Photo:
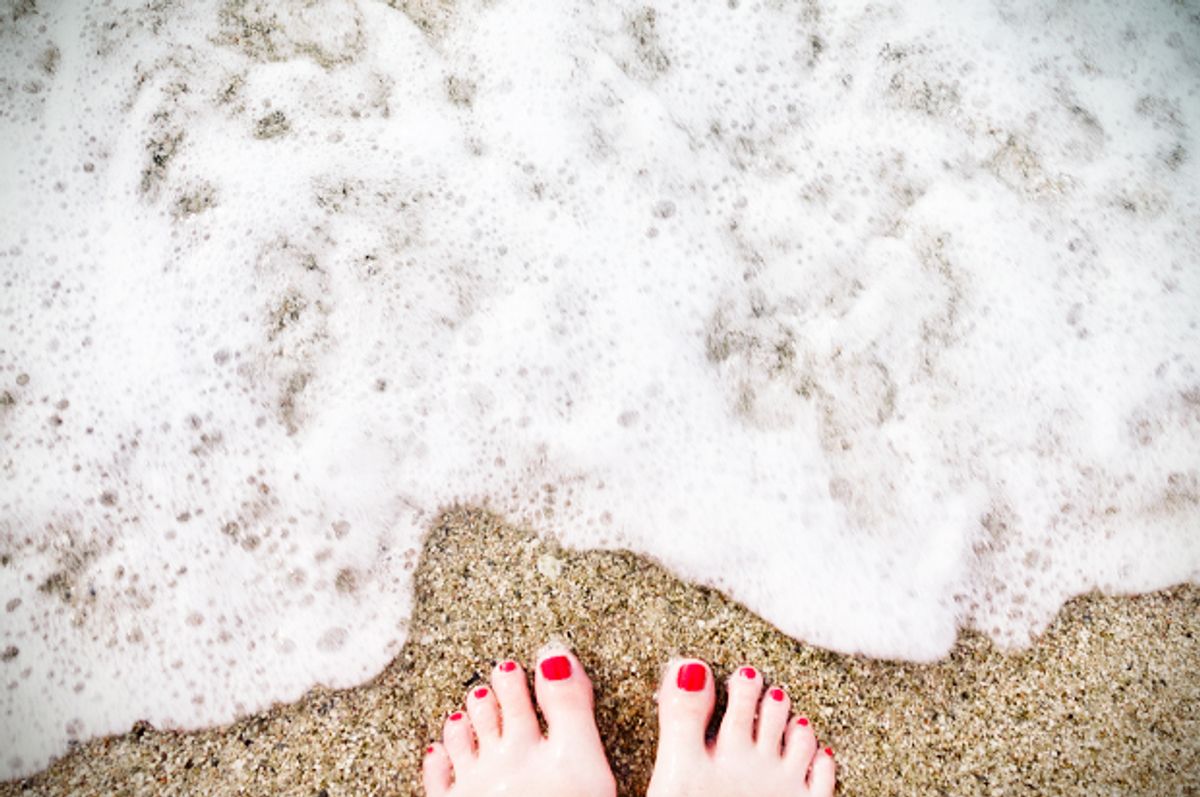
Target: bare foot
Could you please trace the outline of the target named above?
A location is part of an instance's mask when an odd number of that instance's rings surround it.
[[[832,797],[836,767],[831,749],[820,750],[808,719],[790,715],[790,701],[784,689],[772,687],[763,692],[763,676],[752,667],[741,667],[728,681],[728,705],[714,744],[706,744],[705,732],[714,707],[715,692],[712,673],[704,662],[684,660],[671,663],[659,691],[660,736],[656,761],[647,797]]]
[[[614,797],[615,784],[594,719],[591,681],[574,655],[564,650],[550,650],[539,658],[535,680],[536,698],[548,725],[548,737],[542,734],[531,700],[524,671],[513,661],[500,662],[491,674],[491,687],[477,686],[466,695],[466,710],[451,713],[444,722],[443,741],[428,747],[423,764],[423,783],[429,797],[480,797],[505,795],[525,797]]]

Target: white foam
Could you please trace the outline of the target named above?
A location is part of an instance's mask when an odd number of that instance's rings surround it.
[[[658,5],[532,2],[389,5],[322,0],[284,11],[247,3],[51,4],[0,27],[0,392],[1,777],[31,772],[78,740],[148,722],[194,728],[298,696],[315,683],[349,687],[377,673],[404,642],[419,538],[436,508],[456,499],[481,501],[580,547],[629,548],[655,557],[683,577],[718,586],[796,637],[838,650],[927,661],[945,653],[960,627],[975,627],[1010,647],[1043,630],[1066,597],[1094,588],[1127,593],[1198,579],[1199,304],[1198,26],[1185,9],[994,8],[986,3]]]

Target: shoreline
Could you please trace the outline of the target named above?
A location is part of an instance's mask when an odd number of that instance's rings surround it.
[[[512,655],[529,662],[544,642],[556,637],[572,645],[597,686],[597,715],[622,796],[643,793],[653,760],[656,726],[653,697],[661,665],[676,653],[705,658],[720,679],[744,662],[754,663],[772,680],[786,685],[797,707],[811,717],[821,739],[838,750],[840,793],[860,795],[1014,794],[1199,794],[1200,717],[1200,587],[1187,585],[1133,597],[1082,596],[1067,603],[1045,633],[1028,649],[1004,653],[976,632],[963,632],[948,657],[931,664],[872,660],[824,651],[790,639],[717,591],[680,582],[648,560],[625,552],[569,551],[512,526],[482,509],[450,509],[431,524],[415,575],[415,602],[408,641],[384,671],[367,683],[343,691],[316,687],[295,703],[278,705],[230,724],[199,731],[159,731],[141,722],[125,734],[86,742],[33,777],[0,784],[0,795],[225,793],[320,795],[419,795],[420,751],[495,658]]]

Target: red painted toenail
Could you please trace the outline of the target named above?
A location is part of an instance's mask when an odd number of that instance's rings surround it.
[[[751,667],[744,667],[740,670],[740,674],[744,677],[748,679],[753,679],[758,675],[755,669]]]
[[[801,726],[808,726],[809,721],[806,717],[801,717],[797,719],[797,724]]]
[[[431,754],[434,752],[434,748],[431,744],[430,746],[428,746],[426,750],[426,754]]]
[[[777,688],[770,690],[770,697],[774,700],[778,702],[782,702],[785,696],[783,690]]]
[[[516,663],[510,660],[502,662],[499,666],[499,669],[503,672],[512,672],[516,667]]]
[[[832,748],[828,747],[827,746],[824,750],[825,754],[831,757],[833,757],[834,754]]]
[[[458,721],[462,719],[463,715],[461,712],[455,712],[450,714],[448,718],[451,721]]]
[[[556,656],[545,659],[540,665],[543,676],[548,680],[554,681],[566,679],[570,676],[572,670],[570,660],[565,656]]]
[[[481,699],[487,696],[488,692],[487,688],[479,688],[473,693],[475,698]]]
[[[696,692],[701,690],[705,687],[707,673],[704,665],[695,663],[690,663],[682,666],[679,670],[677,676],[677,686],[684,691]]]

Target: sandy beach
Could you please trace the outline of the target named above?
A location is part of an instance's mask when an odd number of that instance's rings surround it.
[[[33,778],[4,789],[47,794],[413,794],[420,749],[496,656],[530,659],[548,638],[571,643],[596,680],[601,724],[625,793],[642,791],[654,748],[653,686],[670,655],[706,657],[722,677],[747,660],[787,687],[841,762],[844,794],[1192,794],[1197,787],[1197,595],[1200,588],[1200,222],[1197,217],[1200,20],[1195,4],[1168,0],[1100,8],[1060,2],[727,2],[684,5],[547,0],[19,0],[0,9],[0,636],[0,778]]]
[[[547,639],[568,641],[588,668],[597,687],[598,718],[622,796],[644,793],[657,737],[653,696],[662,663],[675,654],[704,657],[722,678],[742,662],[752,662],[790,690],[796,707],[812,717],[821,741],[836,747],[842,795],[1200,795],[1200,590],[1190,586],[1138,597],[1085,596],[1069,603],[1045,635],[1027,650],[1003,653],[979,635],[965,634],[947,659],[927,666],[832,654],[788,638],[718,592],[682,583],[643,558],[625,553],[565,551],[478,508],[449,510],[431,526],[416,573],[417,603],[408,643],[382,674],[366,685],[343,691],[316,689],[299,700],[220,728],[183,734],[137,725],[127,734],[84,744],[37,776],[0,785],[0,795],[418,795],[421,751],[466,692],[498,658],[512,654],[529,662]]]

